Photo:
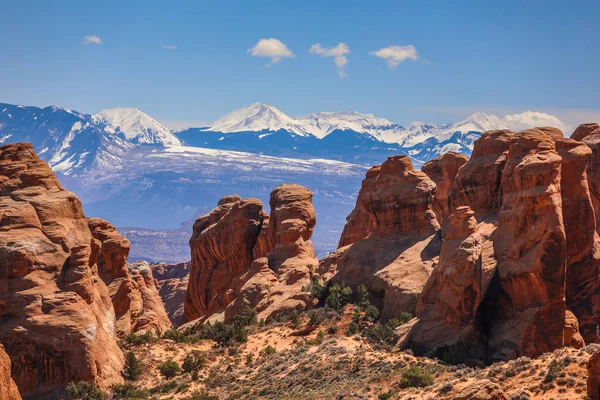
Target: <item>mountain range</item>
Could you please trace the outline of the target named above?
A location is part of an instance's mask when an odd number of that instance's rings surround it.
[[[41,158],[48,162],[66,188],[76,193],[84,203],[86,214],[107,219],[132,233],[132,257],[164,261],[184,261],[189,235],[181,233],[192,228],[179,225],[202,210],[211,210],[222,196],[233,193],[246,197],[255,197],[268,204],[270,191],[279,184],[293,182],[309,187],[312,191],[319,221],[313,238],[319,253],[323,254],[335,248],[347,214],[352,210],[364,170],[394,154],[408,154],[416,167],[442,153],[452,151],[469,154],[474,140],[485,130],[505,128],[495,116],[478,113],[456,123],[441,125],[423,124],[404,127],[373,115],[354,112],[323,112],[292,118],[271,105],[255,103],[239,109],[215,121],[211,126],[171,131],[137,108],[113,108],[91,115],[56,106],[42,108],[0,103],[0,143],[31,142]],[[171,238],[169,254],[181,254],[175,258],[166,258],[153,243],[164,237]],[[179,253],[171,250],[179,246]]]

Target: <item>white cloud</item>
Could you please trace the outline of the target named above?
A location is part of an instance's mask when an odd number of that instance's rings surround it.
[[[519,114],[508,114],[504,116],[504,121],[511,129],[518,130],[535,127],[549,126],[558,128],[562,130],[568,127],[557,117],[547,113],[536,111],[527,111]]]
[[[334,57],[334,61],[337,69],[338,69],[338,75],[342,78],[348,76],[344,69],[348,62],[346,55],[351,53],[351,52],[347,44],[339,42],[335,47],[329,48],[322,47],[320,43],[313,44],[309,50],[309,53],[319,55],[322,57]]]
[[[368,54],[381,58],[385,60],[389,68],[395,68],[401,63],[406,60],[410,60],[415,61],[419,58],[416,48],[412,45],[403,46],[395,45],[376,50]]]
[[[161,47],[166,50],[173,50],[177,49],[177,46],[175,45],[162,45]]]
[[[102,40],[99,36],[91,35],[89,36],[85,36],[84,39],[83,44],[102,44]]]
[[[289,58],[294,57],[293,52],[289,50],[285,44],[279,40],[274,38],[267,39],[260,39],[255,46],[247,51],[253,56],[270,58],[272,64],[278,63],[282,58]]]

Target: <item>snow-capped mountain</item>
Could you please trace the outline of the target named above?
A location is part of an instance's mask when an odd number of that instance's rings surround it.
[[[103,128],[107,132],[114,134],[129,142],[139,144],[181,145],[181,143],[172,132],[140,110],[136,108],[112,108],[100,112],[92,117],[92,121]]]
[[[259,103],[253,103],[234,111],[215,121],[207,130],[210,131],[226,133],[253,131],[251,132],[266,131],[275,131],[284,130],[302,136],[307,136],[308,132],[294,119],[290,117],[280,110],[270,105]]]
[[[219,119],[208,128],[192,128],[176,132],[177,137],[185,144],[202,147],[253,152],[272,156],[301,158],[320,157],[367,165],[378,163],[386,157],[394,154],[405,153],[409,154],[417,166],[449,149],[470,154],[475,136],[454,134],[480,133],[487,130],[505,128],[504,124],[495,116],[481,113],[476,113],[457,123],[440,125],[424,124],[405,127],[374,115],[355,112],[320,112],[298,117],[290,117],[282,111],[270,105],[259,103],[254,103],[234,111]]]

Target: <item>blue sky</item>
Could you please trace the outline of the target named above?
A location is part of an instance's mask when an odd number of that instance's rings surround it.
[[[293,116],[311,112],[353,110],[372,113],[403,124],[416,120],[441,123],[455,120],[477,110],[501,115],[538,111],[554,115],[567,126],[600,118],[600,31],[593,19],[600,14],[600,1],[373,1],[190,1],[186,2],[118,1],[0,1],[0,102],[42,106],[57,104],[88,113],[119,106],[137,107],[170,126],[209,122],[238,107],[256,101],[272,104]],[[292,55],[273,63],[270,57],[253,56],[250,50],[262,39],[278,39]],[[397,45],[407,57],[393,68],[374,52]],[[97,36],[91,43],[84,44],[85,36]],[[379,55],[396,54],[393,49]]]

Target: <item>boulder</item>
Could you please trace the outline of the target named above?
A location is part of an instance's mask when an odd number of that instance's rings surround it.
[[[68,382],[86,380],[104,389],[122,381],[123,355],[118,346],[115,328],[115,313],[106,285],[99,276],[97,262],[101,248],[100,242],[92,236],[79,199],[62,187],[46,163],[39,159],[30,144],[19,143],[0,147],[0,320],[0,340],[12,362],[13,377],[22,395],[28,396],[62,389]]]
[[[575,130],[571,135],[571,138],[575,140],[580,141],[589,136],[596,134],[600,134],[600,125],[597,123],[586,123],[578,126]]]

